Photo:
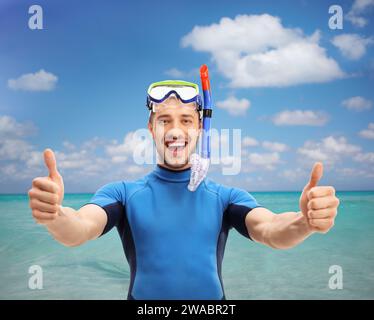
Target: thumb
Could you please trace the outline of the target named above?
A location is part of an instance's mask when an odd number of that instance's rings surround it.
[[[305,188],[308,189],[310,189],[316,186],[321,178],[322,178],[323,172],[323,164],[320,162],[316,162],[313,167],[311,172],[310,179],[308,183]]]
[[[50,149],[46,149],[44,152],[44,160],[49,172],[49,177],[53,180],[60,177],[60,175],[57,170],[57,167],[56,160],[54,152]]]

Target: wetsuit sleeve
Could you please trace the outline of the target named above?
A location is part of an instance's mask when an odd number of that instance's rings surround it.
[[[241,189],[233,188],[230,195],[230,201],[228,206],[225,212],[226,216],[230,228],[234,227],[237,231],[245,237],[251,239],[248,233],[245,222],[246,215],[253,209],[258,207],[262,207],[250,193],[246,191]]]
[[[107,223],[101,235],[105,234],[113,228],[113,227],[118,225],[119,221],[124,217],[125,203],[124,201],[125,197],[125,184],[122,182],[113,182],[105,185],[98,190],[87,204],[94,204],[99,206],[104,209],[107,215]]]

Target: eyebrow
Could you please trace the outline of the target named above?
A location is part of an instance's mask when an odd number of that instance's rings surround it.
[[[159,115],[155,118],[157,119],[164,118],[170,118],[170,115],[166,114],[161,114],[163,115]]]
[[[194,118],[194,116],[190,114],[182,114],[181,117],[188,118],[186,117],[190,118]]]
[[[168,114],[164,114],[157,116],[156,119],[170,118],[169,119],[172,117]],[[194,116],[190,114],[181,114],[180,117],[185,118],[192,118],[193,120]]]

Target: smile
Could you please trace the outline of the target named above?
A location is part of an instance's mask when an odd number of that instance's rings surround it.
[[[172,152],[175,157],[178,153],[179,153],[184,150],[188,143],[187,141],[177,141],[173,140],[171,141],[166,141],[165,144],[166,148],[171,152]]]

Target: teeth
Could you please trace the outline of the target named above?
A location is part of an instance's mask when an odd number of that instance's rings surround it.
[[[181,142],[174,142],[176,143],[172,143],[168,144],[168,147],[184,147],[185,145],[184,141],[183,143]]]

